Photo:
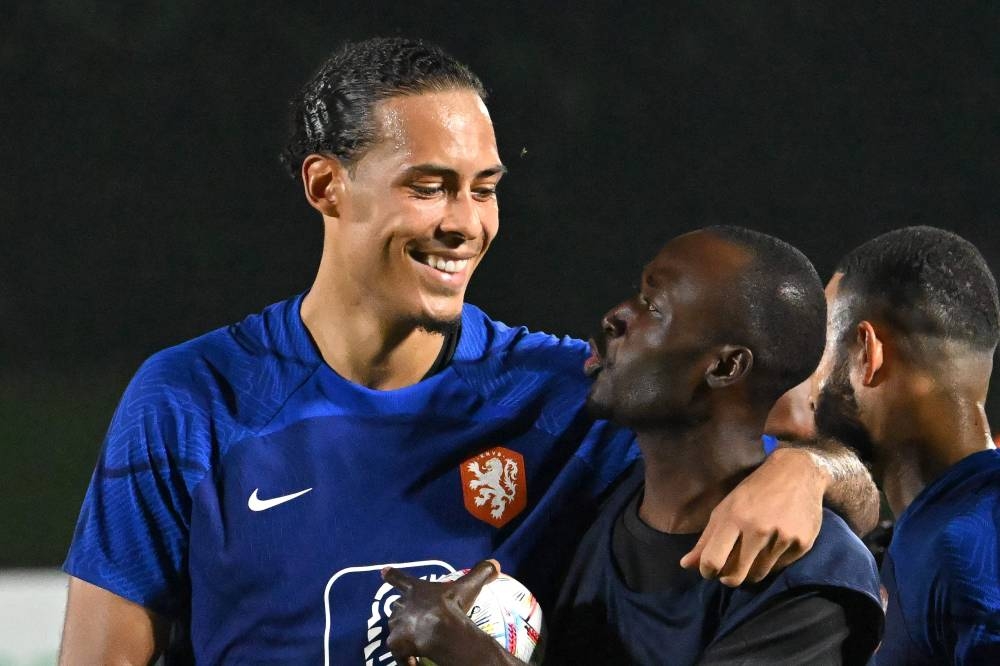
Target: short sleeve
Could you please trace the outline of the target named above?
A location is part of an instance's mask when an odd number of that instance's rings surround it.
[[[168,617],[176,616],[188,602],[189,590],[186,560],[191,509],[190,489],[207,467],[200,452],[208,431],[203,414],[189,392],[178,389],[178,371],[163,358],[152,357],[133,378],[115,413],[85,497],[64,569],[68,574],[96,585]]]
[[[760,664],[860,665],[867,663],[877,644],[881,620],[873,615],[866,600],[851,592],[832,588],[796,588],[776,598],[758,613],[708,647],[699,662],[703,666],[713,665]]]

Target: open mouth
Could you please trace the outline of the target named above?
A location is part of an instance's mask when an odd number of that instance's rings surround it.
[[[468,265],[471,259],[448,259],[436,255],[423,253],[415,251],[409,251],[410,256],[416,261],[444,273],[450,274],[461,273]]]
[[[589,377],[594,377],[603,369],[604,365],[603,359],[597,346],[594,340],[590,338],[589,343],[591,352],[590,356],[585,360],[583,368],[585,375]]]

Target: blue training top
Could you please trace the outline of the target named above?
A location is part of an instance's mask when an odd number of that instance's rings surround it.
[[[190,628],[190,646],[198,663],[388,663],[386,612],[394,597],[379,570],[390,563],[418,576],[434,577],[492,556],[548,605],[579,537],[596,512],[596,499],[638,454],[630,433],[588,418],[583,405],[589,384],[581,370],[588,346],[577,340],[533,333],[492,321],[474,306],[464,306],[461,334],[453,359],[443,371],[404,389],[377,392],[344,380],[324,363],[299,316],[301,296],[271,306],[260,314],[154,355],[138,370],[115,413],[84,504],[64,569],[71,574],[175,620],[181,629]]]
[[[958,462],[924,489],[899,517],[882,566],[882,577],[888,596],[885,636],[876,656],[878,665],[983,664],[1000,664],[1000,452],[994,449],[975,453]]]

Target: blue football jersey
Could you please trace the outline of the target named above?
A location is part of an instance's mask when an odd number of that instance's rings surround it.
[[[583,342],[505,327],[469,304],[463,309],[461,334],[453,358],[441,372],[400,390],[376,391],[346,381],[324,363],[300,318],[301,296],[267,308],[263,313],[152,356],[133,378],[115,414],[87,494],[64,570],[190,627],[190,644],[199,663],[286,663],[393,664],[385,643],[393,590],[381,581],[380,569],[389,564],[430,579],[492,556],[548,605],[579,538],[596,512],[596,499],[638,454],[630,433],[587,418],[584,406],[588,383],[581,370],[588,349]]]
[[[876,656],[878,665],[1000,664],[1000,486],[1000,451],[986,450],[969,456],[953,466],[923,490],[897,520],[893,537],[882,564],[882,578],[888,597],[885,635]]]

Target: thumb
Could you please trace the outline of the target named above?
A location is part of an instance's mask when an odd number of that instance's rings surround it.
[[[500,571],[500,565],[496,560],[488,559],[479,562],[465,575],[453,582],[453,590],[456,599],[464,612],[468,612],[484,585],[496,577]]]
[[[384,567],[381,572],[383,580],[404,593],[409,591],[417,580],[411,576],[393,567]]]

